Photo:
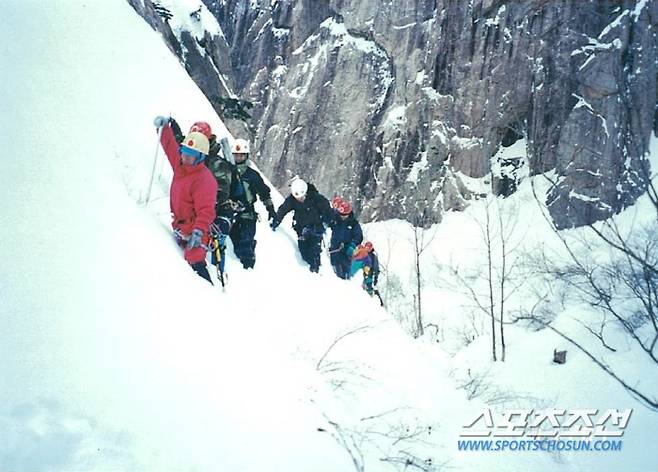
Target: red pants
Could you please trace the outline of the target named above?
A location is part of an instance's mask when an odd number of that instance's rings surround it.
[[[178,233],[175,233],[177,242],[182,249],[184,249],[184,257],[187,262],[191,265],[196,263],[205,261],[207,251],[206,247],[209,245],[209,238],[208,234],[204,234],[202,241],[203,246],[207,246],[205,247],[198,247],[190,249],[186,249],[187,241],[178,235]]]

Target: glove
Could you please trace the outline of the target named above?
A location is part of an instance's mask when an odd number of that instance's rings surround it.
[[[177,244],[182,248],[186,246],[186,242],[184,238],[184,236],[180,230],[181,229],[175,229],[173,233],[174,233],[174,238]]]
[[[352,257],[353,254],[356,248],[354,244],[349,244],[345,249],[345,253],[348,257]]]
[[[167,117],[162,116],[158,116],[154,119],[153,123],[156,128],[160,128],[164,126],[169,123],[169,118]]]
[[[268,220],[273,221],[276,219],[276,213],[274,209],[273,205],[270,205],[266,207],[266,209],[268,213]]]
[[[217,238],[219,243],[220,248],[224,248],[226,245],[226,241],[227,235],[222,233],[220,233]]]
[[[168,121],[174,134],[175,138],[178,143],[182,143],[184,139],[184,136],[180,128],[180,127],[176,121],[173,117],[169,117]]]
[[[186,247],[187,249],[191,249],[196,248],[201,246],[202,239],[203,237],[203,233],[202,231],[198,229],[194,229],[191,234],[187,242],[187,246]]]
[[[277,217],[273,218],[270,224],[272,231],[276,231],[276,230],[279,225],[279,223],[276,218]]]
[[[313,228],[311,227],[304,227],[302,231],[302,234],[300,239],[304,239],[311,238],[315,236],[317,236]]]

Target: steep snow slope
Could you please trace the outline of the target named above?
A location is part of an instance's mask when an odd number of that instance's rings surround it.
[[[330,437],[314,433],[321,416],[301,400],[310,369],[292,365],[280,350],[270,347],[269,333],[261,331],[259,318],[274,316],[261,297],[243,307],[238,297],[225,296],[193,276],[157,219],[133,201],[146,186],[157,139],[151,124],[154,114],[173,111],[183,124],[201,116],[220,126],[209,105],[155,34],[123,2],[49,3],[34,2],[2,10],[2,38],[4,79],[2,124],[5,164],[0,180],[3,214],[0,279],[0,328],[3,340],[0,344],[0,428],[3,439],[0,449],[0,470],[129,470],[336,470],[345,467],[346,459]],[[248,286],[243,295],[258,293]]]
[[[418,405],[416,394],[409,386],[420,382],[417,371],[407,372],[399,353],[419,354],[390,319],[357,288],[325,276],[312,276],[298,263],[292,234],[283,229],[273,235],[264,224],[259,228],[258,269],[252,272],[237,271],[234,258],[229,259],[230,287],[226,294],[198,279],[184,262],[167,229],[167,169],[160,151],[157,179],[151,205],[145,209],[136,203],[143,201],[156,147],[156,136],[151,124],[153,115],[172,112],[184,125],[203,117],[219,130],[223,129],[207,102],[157,36],[144,25],[127,4],[102,2],[80,4],[30,2],[2,10],[3,83],[1,124],[5,157],[0,183],[3,211],[0,278],[0,397],[0,470],[245,470],[326,471],[349,470],[353,464],[346,450],[338,446],[340,424],[404,406],[404,393]],[[350,394],[380,369],[382,395],[358,396],[350,412]],[[370,338],[347,337],[360,341],[350,350],[346,341],[327,351],[341,333],[368,325]],[[332,385],[345,392],[345,402],[333,393]],[[424,416],[417,410],[403,409],[401,415]],[[401,378],[408,379],[399,395],[394,391]],[[437,391],[425,388],[426,406]]]

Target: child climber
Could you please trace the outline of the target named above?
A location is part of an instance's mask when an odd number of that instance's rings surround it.
[[[363,272],[363,278],[362,287],[370,296],[375,295],[379,298],[381,306],[383,302],[379,293],[376,287],[378,281],[379,269],[379,262],[373,246],[369,240],[358,246],[355,250],[352,256],[351,273],[353,275],[361,269]]]

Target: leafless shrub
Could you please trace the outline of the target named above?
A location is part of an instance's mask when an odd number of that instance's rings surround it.
[[[550,405],[552,401],[538,398],[529,394],[521,393],[499,387],[492,379],[491,369],[480,372],[467,369],[462,378],[457,379],[457,386],[465,391],[469,400],[479,399],[489,406],[510,407],[520,407],[527,408],[528,404],[534,405],[538,408]]]
[[[339,343],[348,337],[371,329],[371,326],[360,326],[344,333],[337,337],[328,347],[320,357],[316,364],[316,370],[327,377],[329,382],[335,390],[345,388],[348,384],[363,381],[368,381],[373,380],[364,372],[370,369],[366,365],[359,361],[353,360],[331,360],[330,355]]]
[[[368,470],[372,460],[388,464],[396,471],[418,470],[426,472],[439,472],[448,462],[440,462],[433,456],[423,451],[433,451],[437,448],[431,441],[431,437],[437,426],[429,424],[422,424],[416,420],[410,422],[403,419],[401,413],[408,412],[410,408],[402,407],[361,418],[352,426],[341,425],[323,413],[328,425],[326,429],[320,427],[320,432],[328,432],[334,439],[348,454],[356,472],[363,472]]]

